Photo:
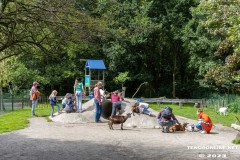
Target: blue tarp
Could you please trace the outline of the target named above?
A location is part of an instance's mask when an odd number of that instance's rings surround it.
[[[107,69],[106,68],[104,63],[103,60],[87,60],[85,66],[85,70],[87,68],[88,69],[103,70]]]

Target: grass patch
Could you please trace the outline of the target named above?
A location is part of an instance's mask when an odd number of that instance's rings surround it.
[[[30,108],[26,108],[19,110],[9,111],[4,113],[1,115],[0,116],[0,134],[3,133],[26,128],[28,125],[29,121],[28,119],[32,117],[31,114],[31,108],[29,107]],[[36,113],[38,117],[46,117],[47,121],[50,122],[52,121],[47,117],[49,116],[51,112],[51,108],[49,105],[45,104],[38,104],[37,108],[35,109],[35,113]],[[54,110],[57,111],[57,109]]]
[[[213,108],[204,108],[204,112],[209,115],[214,124],[222,124],[222,125],[230,127],[232,123],[235,123],[236,119],[236,117],[239,117],[239,114],[235,113],[228,113],[228,115],[226,116],[221,116],[215,112]],[[196,120],[198,120],[198,117],[196,113],[197,109],[193,107],[194,106],[189,104],[182,106],[182,108],[181,109],[178,105],[172,104],[161,104],[161,109],[166,106],[170,106],[173,110],[173,112],[176,116],[177,115],[191,119]],[[151,108],[157,111],[161,111],[158,105],[159,104],[154,103],[150,104],[150,106]]]
[[[48,115],[47,117],[44,118],[48,121],[46,122],[53,122],[49,117]]]
[[[235,144],[240,144],[240,140],[233,140],[232,143]]]

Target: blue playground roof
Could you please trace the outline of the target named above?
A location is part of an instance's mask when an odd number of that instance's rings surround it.
[[[89,60],[89,58],[86,62],[85,66],[85,70],[87,68],[88,69],[103,70],[107,69],[106,68],[104,63],[103,60]]]

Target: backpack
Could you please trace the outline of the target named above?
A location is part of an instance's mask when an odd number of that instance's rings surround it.
[[[163,118],[169,120],[171,119],[172,113],[172,109],[171,108],[167,106],[163,111],[161,114],[161,118]]]

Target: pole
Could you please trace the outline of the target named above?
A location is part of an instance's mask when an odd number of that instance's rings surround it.
[[[132,97],[133,99],[134,97],[137,93],[143,84],[147,84],[149,82],[144,82],[142,83],[141,83],[137,90]]]

